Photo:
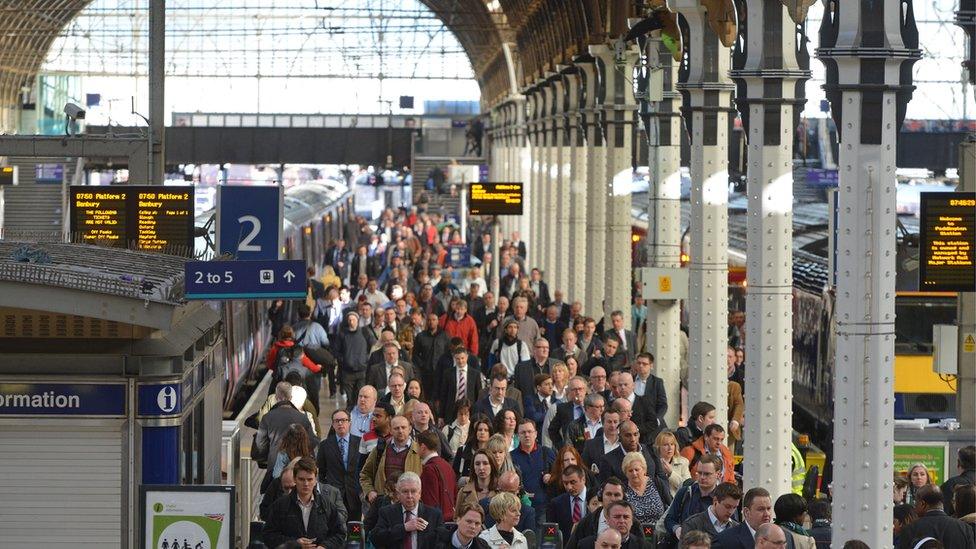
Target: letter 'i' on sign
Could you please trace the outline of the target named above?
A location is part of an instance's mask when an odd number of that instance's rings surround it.
[[[172,412],[176,407],[176,390],[170,386],[166,386],[160,390],[157,396],[157,404],[161,411],[166,412]]]

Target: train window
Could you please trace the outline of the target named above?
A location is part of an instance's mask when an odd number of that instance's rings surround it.
[[[182,424],[182,440],[181,457],[183,477],[183,484],[187,485],[204,483],[204,412],[203,407],[204,401],[200,400]]]
[[[951,297],[917,296],[901,296],[896,299],[895,312],[896,352],[900,354],[932,354],[932,328],[934,324],[954,324],[956,320],[956,299]]]

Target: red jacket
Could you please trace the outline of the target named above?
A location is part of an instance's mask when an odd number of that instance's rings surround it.
[[[453,521],[455,500],[457,496],[456,476],[452,467],[445,459],[438,455],[428,460],[423,466],[421,474],[421,502],[425,505],[440,509],[446,522]]]
[[[443,314],[440,320],[440,326],[451,338],[458,337],[463,341],[465,346],[471,354],[478,355],[479,350],[478,329],[476,323],[470,315],[466,314],[461,320],[457,320],[453,315]]]
[[[294,341],[290,340],[277,340],[269,350],[267,357],[266,363],[269,370],[274,371],[277,361],[278,352],[283,348],[289,348],[295,345]],[[316,364],[309,358],[307,354],[303,354],[302,358],[302,362],[304,366],[314,373],[319,373],[322,369],[321,365]]]

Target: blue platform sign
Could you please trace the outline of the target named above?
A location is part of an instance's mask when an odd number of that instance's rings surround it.
[[[228,253],[240,260],[279,260],[284,243],[283,220],[283,188],[278,186],[229,186],[223,185],[217,187],[216,210],[216,247],[218,254]]]
[[[177,415],[181,413],[183,404],[181,394],[182,388],[180,383],[173,382],[171,383],[163,383],[143,384],[138,386],[137,395],[138,399],[137,408],[140,416],[152,416]]]
[[[185,298],[191,300],[274,299],[301,299],[306,296],[307,286],[305,261],[299,260],[284,260],[282,261],[194,261],[185,263]]]
[[[5,382],[0,384],[0,416],[126,416],[126,386],[122,384],[78,383],[27,383]]]

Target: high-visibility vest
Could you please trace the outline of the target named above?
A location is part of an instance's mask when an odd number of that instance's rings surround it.
[[[791,454],[793,466],[792,473],[792,493],[803,496],[803,490],[806,474],[806,469],[804,457],[800,450],[795,444],[791,443]]]

